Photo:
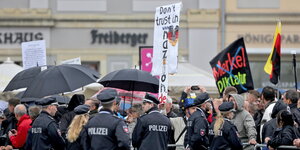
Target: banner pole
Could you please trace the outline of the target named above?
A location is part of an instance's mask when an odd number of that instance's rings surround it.
[[[278,100],[282,99],[280,98],[280,94],[279,87],[280,79],[278,79],[278,83],[276,84],[277,92],[277,100]]]
[[[297,82],[297,76],[296,63],[296,51],[293,51],[291,52],[293,56],[293,65],[294,71],[295,85],[295,86],[296,91],[298,87]]]

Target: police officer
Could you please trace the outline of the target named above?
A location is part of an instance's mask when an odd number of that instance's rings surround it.
[[[99,113],[89,120],[85,127],[81,138],[82,140],[81,142],[84,150],[96,149],[111,150],[121,149],[130,150],[130,140],[129,135],[128,128],[124,121],[116,116],[113,115],[113,108],[116,104],[117,91],[113,89],[106,89],[97,94],[97,99],[101,101],[102,107]]]
[[[141,150],[167,150],[168,140],[169,142],[169,137],[171,134],[171,124],[169,119],[165,116],[160,113],[159,113],[157,105],[159,104],[159,102],[157,98],[147,93],[144,99],[143,100],[143,111],[146,113],[138,119],[132,135],[132,146]]]
[[[191,116],[188,118],[187,127],[187,134],[185,135],[184,146],[188,149],[194,150],[201,149],[199,150],[208,149],[209,145],[209,135],[213,133],[212,132],[209,127],[209,124],[203,109],[202,110],[201,105],[210,100],[210,99],[207,93],[202,93],[196,97],[193,104],[189,106],[192,107],[197,106],[196,111],[190,112],[189,112]]]
[[[65,142],[60,133],[58,126],[53,117],[56,113],[58,104],[55,98],[53,97],[48,97],[40,100],[36,102],[37,105],[41,105],[42,107],[42,111],[38,117],[35,120],[32,125],[31,132],[32,145],[26,148],[32,147],[30,148],[33,150],[45,150],[54,149],[56,150],[61,149],[65,149]]]
[[[214,136],[210,149],[213,150],[224,150],[222,149],[231,150],[229,149],[235,150],[239,150],[243,149],[242,143],[238,137],[238,132],[236,126],[232,123],[229,121],[233,118],[234,114],[234,104],[231,102],[223,102],[219,107],[219,109],[221,114],[218,118],[212,125],[214,132]]]
[[[89,116],[90,106],[88,105],[80,105],[76,107],[75,106],[74,112],[76,115],[73,119],[70,125],[69,124],[66,140],[67,145],[66,148],[68,150],[82,150],[81,142],[81,138],[80,133],[84,130],[82,130],[85,124],[86,125],[88,118],[89,120]]]

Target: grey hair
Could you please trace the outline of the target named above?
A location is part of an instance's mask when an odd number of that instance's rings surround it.
[[[18,116],[22,116],[26,114],[27,114],[27,110],[25,106],[26,105],[20,104],[16,105],[16,107],[14,109],[14,113],[18,115]]]
[[[37,118],[40,113],[42,109],[42,107],[37,105],[29,107],[29,116],[33,119]]]

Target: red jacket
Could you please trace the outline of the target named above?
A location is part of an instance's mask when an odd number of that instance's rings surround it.
[[[18,122],[17,127],[17,135],[13,136],[10,137],[10,141],[11,141],[13,147],[15,148],[19,148],[23,147],[26,141],[26,139],[28,131],[31,127],[31,125],[32,121],[28,115],[23,115]]]

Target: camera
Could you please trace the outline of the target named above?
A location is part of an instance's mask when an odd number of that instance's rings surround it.
[[[201,89],[197,86],[191,86],[191,90],[198,90]]]
[[[11,133],[14,134],[17,132],[13,129],[9,131],[13,132]]]

